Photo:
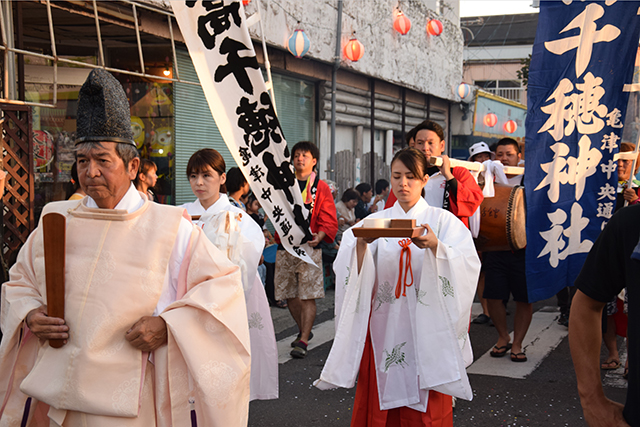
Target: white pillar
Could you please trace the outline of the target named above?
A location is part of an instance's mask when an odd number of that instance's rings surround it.
[[[363,153],[363,144],[364,130],[363,126],[356,126],[356,135],[354,147],[355,158],[354,173],[354,187],[361,183],[361,160]]]
[[[387,130],[386,132],[385,153],[385,159],[386,159],[385,163],[390,166],[392,158],[393,158],[393,130]]]

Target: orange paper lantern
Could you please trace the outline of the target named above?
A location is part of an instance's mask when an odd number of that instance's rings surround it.
[[[364,47],[362,43],[358,41],[355,37],[349,40],[349,41],[344,48],[344,54],[346,58],[353,62],[356,62],[361,59],[364,53]]]
[[[498,119],[495,113],[488,113],[484,118],[484,124],[489,127],[494,127],[497,123]]]
[[[250,2],[252,0],[242,0],[243,6],[247,6]]]
[[[506,132],[510,134],[514,133],[517,129],[517,125],[515,121],[511,120],[508,120],[503,126],[503,128]]]
[[[394,29],[398,32],[403,35],[407,34],[411,27],[411,23],[409,19],[400,11],[399,11],[394,21]]]
[[[431,19],[427,24],[427,33],[433,36],[440,36],[443,31],[443,26],[442,22],[436,19]]]

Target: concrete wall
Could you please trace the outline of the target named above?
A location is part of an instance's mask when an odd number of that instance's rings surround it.
[[[403,11],[413,24],[408,34],[403,36],[393,30],[393,21],[397,0],[350,0],[344,2],[341,47],[347,43],[353,30],[366,49],[363,58],[355,64],[342,57],[342,66],[347,69],[449,100],[456,101],[452,89],[460,83],[462,76],[462,51],[463,41],[459,25],[459,0],[419,0],[403,3]],[[306,57],[329,63],[333,62],[335,52],[337,13],[337,0],[289,0],[267,1],[261,0],[263,21],[268,45],[285,49],[289,37],[296,28],[302,28],[310,39],[310,50]],[[425,28],[428,16],[438,18],[443,24],[444,30],[440,37],[427,36]],[[255,0],[246,7],[247,15],[254,13],[257,7]],[[250,28],[253,38],[259,38],[259,25]]]

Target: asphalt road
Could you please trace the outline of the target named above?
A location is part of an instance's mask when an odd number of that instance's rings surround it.
[[[534,320],[537,319],[537,327],[526,338],[529,362],[515,364],[507,357],[499,359],[489,358],[487,354],[498,338],[494,328],[487,325],[471,325],[470,335],[474,352],[474,363],[469,369],[469,375],[474,394],[473,401],[457,400],[454,412],[454,425],[462,427],[531,426],[585,426],[579,401],[565,328],[556,324],[555,299],[534,303]],[[276,337],[281,343],[281,360],[288,360],[279,364],[280,396],[278,400],[251,402],[250,408],[249,426],[299,427],[304,426],[349,426],[355,388],[321,391],[312,386],[313,381],[318,378],[333,342],[330,337],[322,338],[323,333],[333,328],[333,291],[318,304],[318,314],[314,328],[320,336],[311,341],[309,355],[303,360],[289,360],[285,353],[291,336],[298,332],[287,310],[272,308]],[[605,392],[609,398],[623,403],[626,395],[626,383],[622,378],[622,367],[618,371],[604,372]],[[508,309],[513,313],[516,304],[510,302]],[[514,315],[508,317],[511,329]],[[313,343],[316,339],[325,343]],[[622,339],[618,347],[623,349]]]

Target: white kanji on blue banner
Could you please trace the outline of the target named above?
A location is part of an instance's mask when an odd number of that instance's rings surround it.
[[[527,207],[527,285],[531,302],[549,298],[566,286],[571,286],[595,240],[615,209],[617,178],[617,164],[612,158],[618,151],[629,93],[623,91],[624,83],[631,83],[640,30],[639,1],[541,1],[538,27],[529,71],[525,150],[526,165],[525,184]]]

